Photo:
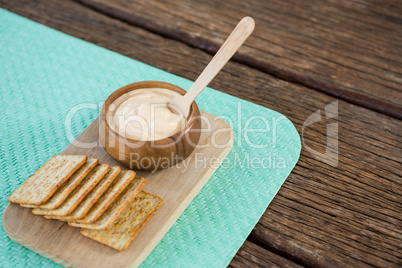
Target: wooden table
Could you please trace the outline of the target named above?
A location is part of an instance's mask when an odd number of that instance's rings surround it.
[[[402,2],[389,0],[291,0],[287,1],[275,0],[186,1],[106,0],[0,0],[1,7],[61,31],[186,78],[194,80],[237,22],[245,15],[252,15],[256,21],[256,31],[210,86],[216,89],[278,111],[287,116],[296,126],[300,134],[306,118],[320,109],[323,120],[306,128],[303,134],[303,148],[300,161],[229,266],[236,267],[314,266],[331,267],[347,266],[352,267],[402,267],[402,189],[401,185],[402,105]],[[337,123],[339,131],[339,156],[337,166],[331,166],[314,157],[306,146],[321,153],[325,151],[327,124]],[[339,112],[336,118],[325,118],[325,106],[338,101]]]

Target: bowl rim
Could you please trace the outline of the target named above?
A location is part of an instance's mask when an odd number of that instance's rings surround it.
[[[99,114],[100,124],[104,124],[106,132],[110,132],[117,137],[125,139],[127,142],[134,143],[142,142],[149,143],[164,143],[164,141],[175,141],[186,133],[191,129],[194,124],[196,119],[200,116],[198,106],[194,100],[190,108],[190,111],[187,122],[184,128],[175,134],[162,139],[156,140],[138,140],[129,138],[114,131],[109,125],[107,121],[106,116],[107,109],[116,99],[129,92],[134,90],[146,88],[154,88],[156,87],[174,91],[182,95],[183,95],[187,92],[185,90],[178,86],[167,82],[151,80],[145,80],[147,81],[142,81],[131,83],[119,88],[111,93],[104,102],[102,106]],[[171,87],[177,90],[177,91],[170,89],[165,86]],[[110,102],[108,106],[106,108],[106,102]],[[129,90],[134,87],[134,89]]]

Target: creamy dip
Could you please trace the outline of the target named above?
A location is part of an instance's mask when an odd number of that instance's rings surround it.
[[[185,127],[186,119],[181,115],[176,114],[170,111],[167,107],[167,103],[172,99],[180,94],[170,90],[161,88],[145,88],[131,91],[117,98],[108,108],[106,115],[106,119],[109,125],[113,130],[121,135],[132,139],[145,141],[162,139],[173,135],[180,131]]]

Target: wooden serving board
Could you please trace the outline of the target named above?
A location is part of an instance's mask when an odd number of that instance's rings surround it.
[[[137,172],[138,176],[146,177],[148,182],[144,190],[161,197],[165,202],[151,219],[129,247],[123,253],[81,235],[78,228],[74,228],[63,222],[55,220],[47,220],[41,216],[32,215],[31,209],[23,208],[16,204],[9,204],[3,214],[3,226],[9,237],[16,242],[64,266],[83,267],[137,267],[144,261],[205,184],[217,168],[216,161],[212,163],[200,164],[200,159],[220,158],[222,160],[228,155],[233,143],[233,131],[225,121],[208,113],[201,113],[211,124],[209,131],[203,120],[203,130],[198,146],[186,161],[168,169],[155,172]],[[120,165],[108,155],[102,147],[98,145],[93,148],[84,149],[78,147],[71,143],[61,154],[84,154],[90,157],[99,158],[100,162],[115,165]],[[98,121],[94,120],[76,139],[81,142],[98,142]],[[221,130],[214,135],[213,134],[216,130]],[[228,131],[221,131],[224,127]]]

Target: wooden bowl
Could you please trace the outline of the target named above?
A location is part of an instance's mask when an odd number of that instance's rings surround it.
[[[131,139],[121,135],[111,129],[106,119],[106,112],[110,104],[114,102],[119,97],[126,93],[137,89],[152,88],[162,88],[174,91],[183,95],[187,92],[179,87],[169,83],[156,81],[143,81],[127,85],[113,92],[105,101],[101,109],[99,119],[99,139],[108,154],[117,161],[131,169],[154,171],[173,166],[182,161],[190,155],[195,148],[199,140],[201,132],[201,122],[200,113],[197,104],[193,101],[185,128],[172,136],[163,139],[151,141],[143,141]]]

